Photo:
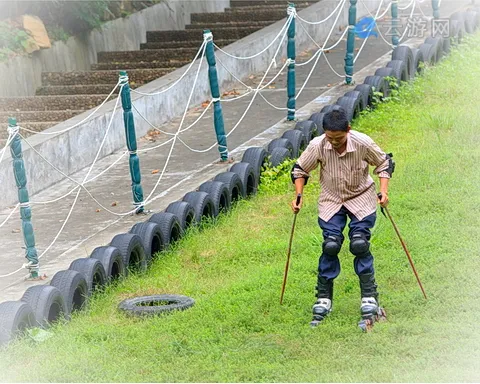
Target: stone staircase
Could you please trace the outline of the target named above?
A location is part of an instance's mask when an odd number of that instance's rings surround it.
[[[107,97],[118,80],[120,70],[127,70],[131,87],[135,88],[152,81],[191,62],[203,40],[203,29],[209,29],[213,32],[217,46],[224,47],[285,17],[288,4],[287,0],[230,0],[231,7],[220,13],[195,13],[191,15],[191,22],[184,30],[166,31],[147,31],[147,42],[141,45],[138,51],[103,52],[98,53],[98,63],[93,65],[90,71],[58,72],[42,72],[42,86],[38,88],[34,97],[22,97],[0,98],[0,121],[6,122],[9,116],[16,117],[20,126],[39,132],[97,106]],[[307,8],[318,0],[302,0],[296,3],[297,9]],[[0,144],[5,142],[7,130],[0,130]],[[22,133],[28,135],[27,131]]]

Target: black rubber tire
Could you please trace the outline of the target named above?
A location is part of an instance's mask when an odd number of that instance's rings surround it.
[[[442,50],[443,48],[444,55],[448,55],[451,51],[452,39],[452,37],[448,37],[450,38],[444,38],[443,41],[443,45]]]
[[[65,315],[68,319],[72,313],[81,310],[87,306],[89,294],[88,293],[88,286],[84,275],[79,272],[72,270],[64,270],[56,273],[50,283],[50,285],[56,287],[61,292],[65,302],[66,311]]]
[[[391,68],[385,67],[384,67],[377,69],[375,72],[375,76],[378,76],[386,78],[387,77],[395,77],[394,74],[394,70]]]
[[[101,246],[94,249],[90,256],[90,258],[96,259],[100,261],[104,268],[106,275],[107,281],[115,280],[120,278],[126,276],[126,269],[123,258],[120,252],[116,247],[108,246]]]
[[[465,12],[468,14],[472,14],[471,15],[473,26],[474,31],[475,31],[479,28],[480,24],[480,12],[477,7],[477,9],[469,9]]]
[[[458,20],[452,20],[451,18],[450,23],[450,27],[453,45],[457,45],[461,44],[462,41],[464,36],[464,32],[462,28],[461,27],[461,22]]]
[[[323,113],[325,114],[334,110],[339,110],[341,107],[339,105],[335,104],[329,104],[331,105],[327,105],[322,108],[321,113]]]
[[[107,282],[106,273],[104,268],[102,264],[99,260],[90,258],[80,258],[73,261],[69,266],[69,270],[73,270],[78,272],[82,274],[86,280],[88,289],[88,294],[89,296],[95,291],[103,288]]]
[[[255,177],[254,171],[252,166],[248,163],[239,162],[235,164],[231,167],[229,171],[236,173],[239,177],[242,183],[242,192],[243,198],[247,198],[256,193],[257,189],[257,181]]]
[[[400,60],[405,62],[407,66],[408,74],[409,79],[413,79],[415,77],[416,73],[416,69],[414,63],[414,59],[412,51],[410,47],[405,45],[399,45],[393,50],[392,55],[392,60]]]
[[[200,223],[203,217],[214,217],[214,205],[213,201],[211,197],[208,193],[199,191],[195,191],[193,192],[189,192],[183,197],[183,201],[187,202],[194,208],[195,214],[195,223],[198,224]],[[252,170],[253,173],[253,167]]]
[[[466,33],[471,34],[473,34],[475,32],[476,28],[475,23],[476,15],[474,11],[468,12],[464,11],[466,12],[462,12],[464,16],[465,28]]]
[[[55,287],[48,285],[36,285],[28,288],[25,292],[20,301],[26,302],[31,308],[33,312],[35,326],[46,328],[51,324],[57,321],[65,319],[66,310],[64,298],[59,290]]]
[[[356,118],[359,116],[361,110],[360,109],[359,99],[357,98],[353,98],[342,96],[337,101],[337,105],[340,105],[345,111],[348,119],[350,123],[351,122]]]
[[[125,274],[127,275],[130,271],[139,272],[144,272],[147,268],[147,264],[145,256],[145,252],[141,238],[137,234],[123,233],[115,236],[109,245],[115,247],[120,251],[125,267]]]
[[[419,49],[422,54],[424,59],[424,63],[427,65],[433,65],[437,62],[436,55],[436,47],[431,44],[424,43],[419,46]]]
[[[179,220],[182,231],[182,235],[195,221],[195,211],[193,207],[189,203],[185,201],[177,201],[170,204],[165,211],[176,215]]]
[[[394,76],[398,81],[398,85],[400,86],[402,81],[403,82],[408,82],[410,78],[408,71],[407,63],[405,61],[397,60],[393,60],[386,64],[388,68],[392,68],[394,71]]]
[[[274,149],[271,153],[270,161],[273,167],[276,167],[288,159],[292,159],[289,151],[285,148],[279,148],[281,147],[277,148],[274,148]]]
[[[26,330],[35,326],[35,317],[32,309],[28,303],[21,301],[8,301],[0,303],[0,346],[5,345],[12,341],[16,336],[20,336]]]
[[[354,90],[353,91],[349,91],[344,94],[344,97],[348,97],[350,98],[357,99],[360,111],[362,111],[367,107],[367,103],[366,105],[365,100],[361,92]]]
[[[135,316],[142,317],[159,315],[178,310],[184,310],[192,307],[195,303],[194,299],[186,296],[178,295],[165,294],[161,295],[157,295],[137,297],[124,300],[119,304],[118,308],[126,314],[130,316]],[[155,305],[155,304],[167,302],[167,305]]]
[[[388,82],[383,78],[385,77],[377,76],[367,76],[364,81],[364,85],[365,84],[371,85],[374,89],[372,91],[382,93],[383,95],[384,96],[379,98],[382,100],[390,95],[390,88]]]
[[[214,203],[214,217],[218,216],[221,212],[226,212],[230,209],[231,205],[231,197],[230,193],[229,188],[226,183],[218,181],[206,181],[200,185],[199,190],[207,193],[211,196]]]
[[[423,73],[423,67],[424,59],[423,52],[419,50],[421,49],[415,48],[411,50],[414,56],[414,62],[416,69],[416,73],[419,74]]]
[[[150,263],[157,253],[163,251],[166,247],[165,242],[164,235],[161,229],[158,224],[150,222],[144,222],[135,224],[130,230],[129,233],[136,234],[141,238],[145,253],[147,264]]]
[[[250,147],[244,153],[241,161],[251,164],[254,170],[256,177],[260,183],[260,175],[264,169],[268,168],[268,154],[266,150],[262,147]]]
[[[271,153],[274,148],[280,147],[287,148],[290,152],[292,157],[294,156],[294,152],[293,143],[289,140],[285,138],[276,138],[271,141],[268,145],[268,152]]]
[[[289,130],[285,131],[282,135],[282,138],[284,138],[288,140],[292,143],[293,147],[293,158],[298,158],[300,155],[305,149],[308,143],[306,138],[302,131],[293,129],[294,130]]]
[[[465,19],[463,12],[454,12],[450,17],[450,21],[457,21],[459,30],[463,38],[467,32],[466,30]]]
[[[309,120],[313,121],[316,124],[318,132],[318,136],[322,135],[324,133],[323,126],[323,119],[325,114],[321,112],[316,112],[310,116]]]
[[[158,229],[160,230],[163,241],[163,250],[167,250],[170,246],[181,238],[182,230],[181,225],[179,219],[175,214],[168,212],[161,212],[152,215],[149,219],[149,222],[152,223],[157,224]]]
[[[231,172],[223,172],[216,175],[214,180],[222,182],[227,185],[229,189],[229,193],[231,197],[231,201],[232,203],[241,199],[242,197],[243,186],[240,178],[237,173]]]
[[[426,44],[430,44],[434,46],[436,54],[435,53],[436,63],[440,61],[442,59],[443,55],[443,40],[445,40],[441,37],[428,37],[424,40]]]
[[[367,106],[371,106],[373,102],[373,88],[371,85],[367,84],[360,84],[356,86],[355,91],[357,91],[361,93],[362,97],[364,100],[364,105]]]
[[[296,127],[295,125],[295,130],[300,130],[304,135],[308,144],[312,139],[318,136],[318,129],[316,123],[310,120],[306,120],[306,121],[297,122]]]

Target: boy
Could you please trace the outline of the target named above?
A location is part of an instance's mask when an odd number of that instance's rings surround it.
[[[370,251],[370,231],[376,221],[376,205],[378,201],[383,208],[388,205],[388,183],[393,171],[394,165],[391,157],[381,150],[370,137],[362,133],[352,130],[344,109],[328,112],[324,117],[323,124],[324,134],[312,140],[292,169],[292,180],[295,185],[296,195],[302,194],[311,172],[320,164],[320,177],[321,193],[318,203],[319,215],[318,222],[323,232],[324,241],[318,267],[317,300],[313,307],[314,320],[321,321],[332,310],[333,280],[340,274],[340,263],[338,257],[344,238],[343,233],[348,217],[350,218],[349,228],[350,252],[355,256],[354,261],[355,272],[359,276],[361,293],[361,314],[363,318],[377,314],[378,308],[378,296],[374,273],[373,256]],[[369,165],[376,166],[374,171],[380,179],[381,200],[377,198],[374,181],[368,173]],[[303,199],[297,207],[295,198],[292,203],[293,212],[298,212],[301,208]]]

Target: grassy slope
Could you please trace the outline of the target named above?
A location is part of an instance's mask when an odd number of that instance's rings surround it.
[[[24,338],[0,354],[0,379],[28,381],[152,382],[161,381],[227,382],[272,381],[292,382],[431,381],[478,381],[480,377],[479,286],[479,256],[480,219],[478,214],[480,177],[477,167],[480,159],[479,111],[480,93],[477,86],[480,75],[480,37],[476,36],[424,77],[402,91],[401,99],[382,106],[356,123],[354,128],[371,135],[383,149],[393,152],[398,165],[391,187],[391,211],[410,249],[429,297],[424,301],[402,249],[389,222],[379,215],[372,244],[382,300],[389,316],[389,322],[377,325],[371,334],[362,334],[358,329],[359,289],[348,248],[344,246],[341,257],[343,271],[336,281],[334,313],[319,328],[310,329],[317,259],[320,252],[321,234],[316,222],[316,200],[319,190],[315,183],[308,184],[305,209],[299,215],[284,306],[278,304],[292,215],[288,205],[294,193],[287,174],[265,187],[257,198],[241,203],[214,227],[208,227],[183,239],[177,248],[157,261],[145,275],[130,278],[96,297],[89,311],[79,314],[68,324],[53,328],[54,337],[40,344]],[[151,293],[178,293],[194,297],[197,305],[188,311],[149,320],[130,319],[117,312],[116,307],[123,298]]]

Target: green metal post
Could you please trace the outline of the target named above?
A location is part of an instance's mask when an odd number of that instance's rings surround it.
[[[399,28],[398,7],[398,0],[392,0],[391,6],[392,26],[392,41],[393,49],[395,49],[399,44]]]
[[[346,84],[353,84],[354,61],[355,39],[355,33],[356,17],[357,9],[356,5],[358,0],[350,0],[349,17],[349,26],[347,42],[347,51],[345,59]]]
[[[144,211],[143,190],[141,183],[140,161],[137,152],[137,146],[136,135],[133,116],[130,89],[128,82],[127,71],[120,71],[120,84],[123,85],[121,92],[121,99],[123,110],[124,123],[127,147],[130,153],[129,162],[130,172],[132,183],[132,189],[134,204],[137,208],[136,213],[140,213]]]
[[[214,116],[214,126],[217,138],[218,148],[220,155],[221,161],[228,161],[228,156],[227,137],[225,133],[223,114],[220,99],[220,92],[218,82],[218,76],[216,66],[216,61],[214,52],[213,35],[209,30],[204,30],[204,38],[206,41],[206,56],[209,67],[208,73],[211,92],[213,100]]]
[[[295,43],[295,33],[296,29],[295,20],[295,4],[289,3],[287,14],[290,16],[293,12],[293,16],[287,32],[288,39],[287,46],[287,54],[289,62],[287,76],[287,94],[288,98],[287,103],[287,120],[292,122],[295,118],[296,104],[296,86],[295,63],[296,54]]]
[[[435,19],[439,19],[440,17],[440,13],[439,0],[432,0],[433,15]]]
[[[35,245],[35,240],[32,222],[31,221],[31,208],[29,204],[29,195],[26,186],[27,182],[24,162],[22,152],[22,145],[20,136],[18,132],[17,122],[15,118],[8,118],[9,128],[9,133],[14,135],[10,145],[10,150],[13,160],[13,170],[18,191],[18,195],[20,206],[20,214],[22,222],[22,230],[24,238],[24,242],[26,247],[26,254],[25,256],[30,264],[27,268],[30,270],[30,278],[34,279],[39,277],[39,264],[37,252]]]

